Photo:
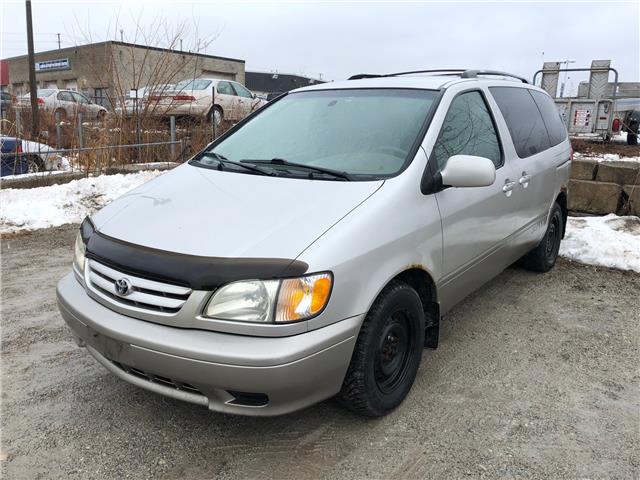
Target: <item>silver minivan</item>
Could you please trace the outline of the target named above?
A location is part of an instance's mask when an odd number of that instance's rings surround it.
[[[380,417],[398,406],[408,394],[419,368],[423,348],[437,347],[440,320],[454,305],[514,262],[543,273],[554,266],[566,221],[571,149],[565,126],[547,93],[510,74],[486,71],[448,71],[382,75],[358,75],[349,80],[294,90],[256,111],[185,164],[133,190],[83,222],[76,240],[72,272],[60,280],[57,289],[59,307],[77,342],[110,372],[139,387],[226,413],[267,416],[287,413],[334,396],[355,413]]]

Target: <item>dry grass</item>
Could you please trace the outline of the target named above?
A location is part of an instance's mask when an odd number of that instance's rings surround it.
[[[172,145],[152,145],[140,147],[121,147],[136,144],[138,136],[136,118],[112,114],[102,121],[83,121],[81,126],[82,130],[82,143],[80,139],[78,118],[68,118],[57,125],[53,113],[46,111],[39,111],[40,136],[32,138],[30,134],[30,111],[20,110],[20,129],[16,120],[16,112],[11,109],[2,124],[2,134],[46,144],[52,147],[67,150],[64,155],[72,160],[73,170],[89,173],[96,173],[107,169],[120,168],[135,163],[168,162],[183,162],[210,143],[213,137],[211,124],[204,119],[178,119],[176,127],[176,140],[180,142],[172,150]],[[170,123],[169,119],[150,115],[141,115],[139,119],[139,138],[141,144],[167,142],[171,141]],[[218,137],[232,125],[224,121],[222,126],[217,128],[216,133]],[[93,150],[85,151],[78,151],[81,146]],[[57,136],[57,126],[60,132]]]

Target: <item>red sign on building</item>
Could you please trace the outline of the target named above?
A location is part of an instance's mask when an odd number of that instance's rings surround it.
[[[5,86],[9,85],[9,72],[8,61],[4,60],[0,60],[0,86]]]

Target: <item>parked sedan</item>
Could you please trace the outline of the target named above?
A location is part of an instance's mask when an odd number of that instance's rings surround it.
[[[166,94],[175,90],[175,84],[158,84],[160,85],[140,87],[137,91],[137,101],[135,96],[129,95],[125,98],[123,105],[118,105],[115,109],[116,114],[127,116],[132,116],[136,111],[142,114],[147,113],[154,114],[157,108],[160,111],[158,107],[159,103]]]
[[[85,119],[104,119],[107,113],[107,109],[93,102],[81,93],[70,90],[44,89],[37,89],[37,102],[39,107],[58,114],[61,120],[74,117],[80,112]],[[30,93],[21,96],[18,103],[19,108],[28,108],[30,105]]]
[[[181,81],[176,85],[174,90],[163,96],[158,102],[157,113],[165,115],[206,117],[208,121],[215,120],[217,126],[224,120],[238,121],[267,103],[242,85],[233,81],[209,78],[200,78]]]

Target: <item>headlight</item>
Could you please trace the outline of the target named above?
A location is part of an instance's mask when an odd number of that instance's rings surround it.
[[[73,266],[81,276],[84,272],[85,254],[86,248],[80,232],[78,232],[75,242],[74,249],[74,255]]]
[[[255,280],[234,282],[219,289],[212,297],[205,310],[205,315],[212,318],[250,322],[271,323],[282,323],[307,319],[319,313],[326,305],[330,295],[332,284],[332,276],[329,272],[292,279],[263,281]]]

